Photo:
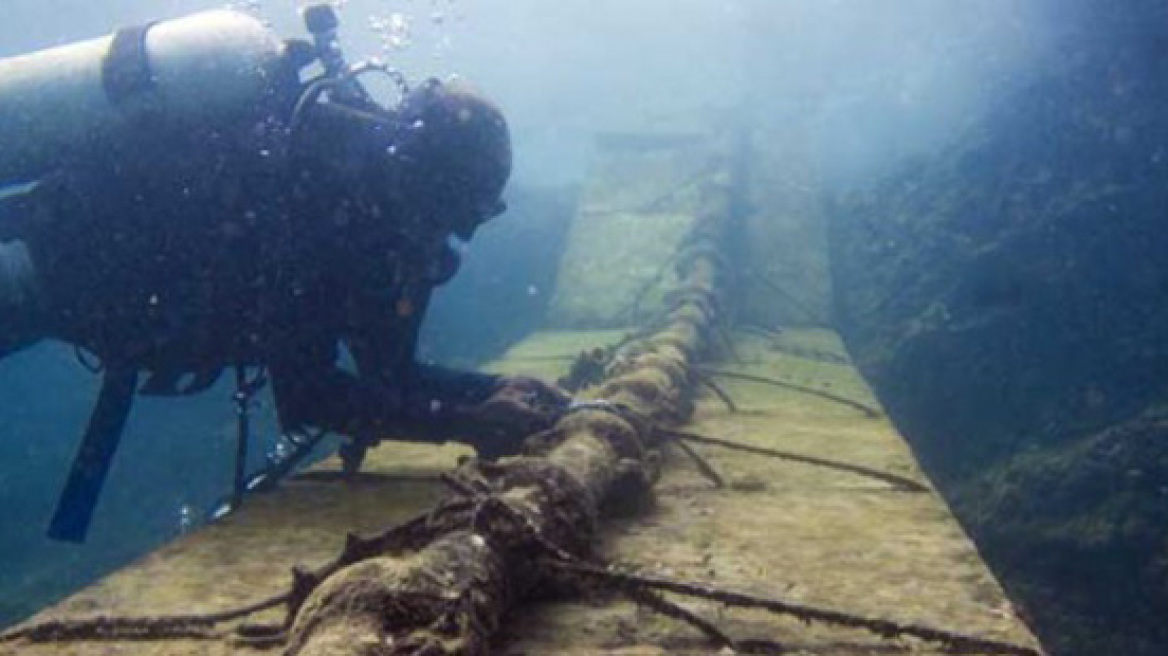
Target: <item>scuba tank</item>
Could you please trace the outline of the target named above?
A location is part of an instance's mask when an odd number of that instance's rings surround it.
[[[255,112],[281,79],[282,42],[256,18],[229,10],[216,10],[118,31],[114,35],[0,60],[0,185],[32,180],[56,166],[64,154],[98,143],[133,137],[130,132],[145,111],[176,127],[205,126],[239,119],[242,113]]]

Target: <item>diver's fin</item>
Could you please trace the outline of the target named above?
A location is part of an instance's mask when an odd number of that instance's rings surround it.
[[[78,452],[75,456],[69,476],[61,494],[47,533],[51,539],[74,542],[84,541],[111,462],[116,450],[130,410],[138,376],[136,369],[106,369],[97,403],[92,412]]]

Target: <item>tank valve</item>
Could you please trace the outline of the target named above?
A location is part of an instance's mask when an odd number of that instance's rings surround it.
[[[340,81],[329,89],[329,99],[357,105],[367,104],[369,100],[368,94],[351,73],[339,43],[338,33],[339,19],[333,5],[326,3],[319,3],[305,7],[302,14],[305,24],[313,39],[317,56],[324,69],[324,77]]]
[[[329,4],[322,3],[307,6],[303,11],[303,17],[307,29],[313,37],[318,56],[328,76],[335,77],[342,75],[345,71],[346,67],[344,56],[339,44],[337,33],[339,25],[339,20],[334,8]]]

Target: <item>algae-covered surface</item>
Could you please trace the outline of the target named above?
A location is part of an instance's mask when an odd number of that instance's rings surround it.
[[[862,615],[933,626],[1028,645],[1036,644],[942,501],[933,493],[896,492],[884,483],[845,473],[706,447],[702,451],[728,480],[728,488],[716,490],[677,454],[669,454],[653,507],[632,517],[606,522],[597,546],[606,558],[657,574],[682,578]],[[181,539],[42,613],[35,619],[119,614],[202,613],[249,603],[286,589],[293,565],[316,567],[337,553],[348,531],[372,532],[433,506],[441,493],[436,477],[469,451],[456,446],[432,447],[393,443],[377,448],[358,482],[345,484],[329,474],[337,465],[329,461],[270,494],[256,496],[236,515]],[[701,399],[690,431],[794,452],[855,463],[924,480],[908,448],[884,417],[871,418],[854,408],[788,388],[727,379],[721,383],[740,408],[733,414],[716,398]],[[601,599],[544,599],[524,606],[509,617],[494,652],[502,654],[705,654],[715,650],[693,629],[628,603]],[[836,336],[828,331],[791,331],[775,336],[738,334],[733,356],[718,367],[786,381],[874,405],[869,389],[848,363]],[[707,602],[683,602],[737,637],[781,642],[794,654],[943,653],[940,648],[910,640],[886,640],[863,632],[719,607]],[[613,343],[620,332],[540,334],[517,346],[493,369],[550,376],[565,370],[569,358],[585,348]],[[246,654],[253,651],[222,641],[173,641],[165,642],[96,642],[0,648],[0,653],[81,655]]]
[[[821,185],[814,164],[813,145],[809,142],[813,129],[798,129],[786,124],[781,128],[758,126],[751,134],[751,157],[748,165],[743,218],[746,237],[735,251],[740,279],[739,322],[768,326],[780,325],[821,326],[831,324],[832,288],[827,243],[827,221],[822,208]]]
[[[711,156],[708,144],[698,138],[649,142],[632,147],[607,146],[599,157],[569,230],[568,247],[561,262],[548,319],[554,327],[610,328],[643,323],[651,311],[660,307],[662,295],[676,283],[671,266],[683,238],[692,228],[703,186],[710,178]]]

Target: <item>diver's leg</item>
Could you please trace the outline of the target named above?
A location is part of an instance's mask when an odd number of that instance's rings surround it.
[[[27,246],[20,240],[0,242],[0,358],[43,338],[41,308],[37,294],[35,269]]]
[[[354,438],[353,440],[342,443],[339,449],[339,454],[342,464],[342,472],[346,478],[353,478],[359,473],[366,456],[369,446],[369,440]]]

